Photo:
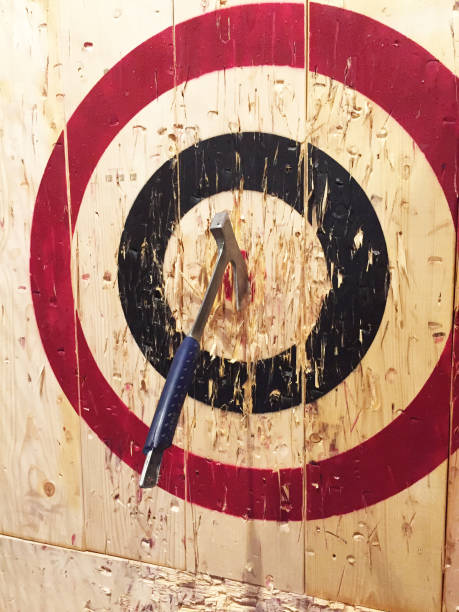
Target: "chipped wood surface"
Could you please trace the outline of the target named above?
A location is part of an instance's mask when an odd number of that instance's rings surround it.
[[[449,334],[453,299],[454,231],[447,221],[450,214],[447,206],[437,206],[417,219],[413,211],[428,193],[438,204],[445,199],[433,173],[407,133],[373,101],[336,81],[314,74],[311,66],[308,88],[308,113],[310,139],[350,171],[371,199],[383,228],[390,259],[391,288],[381,326],[373,344],[359,366],[336,391],[322,398],[306,420],[308,432],[323,431],[323,442],[308,446],[310,459],[318,460],[332,452],[341,452],[374,435],[413,400],[443,349],[436,341],[436,329]],[[379,504],[346,515],[306,523],[306,581],[313,592],[350,601],[365,601],[368,605],[385,606],[392,610],[439,610],[441,605],[446,475],[445,463],[407,490]],[[425,29],[430,6],[387,6],[380,3],[349,2],[329,3],[375,18],[412,37],[450,67],[453,59],[449,22],[449,3],[440,3],[439,12],[444,17]],[[430,227],[443,227],[442,237],[429,235]],[[417,15],[410,27],[404,27],[413,11]],[[422,298],[420,293],[416,278],[423,279]],[[407,570],[398,574],[396,567]],[[436,302],[440,292],[443,302]],[[337,570],[330,572],[330,562]]]
[[[30,230],[35,197],[46,160],[65,120],[61,93],[62,89],[57,15],[53,10],[49,14],[42,4],[28,2],[1,7],[6,31],[1,43],[3,57],[8,58],[0,67],[1,94],[0,223],[0,292],[1,314],[0,400],[2,408],[2,441],[0,453],[0,479],[2,490],[7,491],[0,514],[0,531],[52,543],[79,546],[83,545],[83,497],[81,485],[80,422],[62,391],[44,352],[34,317],[29,272]],[[21,65],[21,78],[17,75]]]
[[[0,298],[1,310],[0,400],[3,416],[0,482],[5,494],[0,517],[1,533],[119,557],[73,552],[1,536],[4,609],[28,609],[31,597],[12,576],[30,574],[42,590],[40,608],[57,609],[72,584],[72,609],[162,609],[353,610],[352,606],[334,606],[283,592],[303,593],[394,611],[432,612],[441,609],[447,467],[444,461],[415,484],[379,503],[371,502],[371,491],[362,489],[359,510],[324,518],[309,515],[321,490],[311,467],[372,439],[413,401],[441,355],[451,329],[455,233],[442,191],[423,153],[392,116],[366,96],[319,73],[286,66],[232,68],[185,81],[144,107],[118,132],[99,160],[84,195],[71,246],[71,272],[75,306],[86,342],[104,379],[134,416],[149,425],[164,379],[142,352],[127,323],[120,297],[118,266],[121,237],[133,202],[153,173],[187,149],[223,134],[264,131],[301,144],[298,167],[285,168],[299,178],[311,169],[305,141],[337,161],[364,190],[378,216],[387,245],[391,281],[385,312],[373,343],[357,367],[335,389],[313,401],[306,400],[307,384],[300,386],[298,405],[280,410],[292,387],[272,388],[268,399],[271,411],[257,415],[253,403],[257,363],[298,344],[295,363],[289,356],[284,363],[287,376],[304,382],[310,363],[303,347],[330,292],[344,280],[328,266],[318,237],[321,215],[306,217],[266,191],[252,191],[242,181],[237,188],[202,199],[189,213],[178,214],[164,256],[162,293],[180,331],[187,333],[212,270],[216,249],[207,229],[214,212],[228,208],[251,275],[251,301],[244,315],[235,313],[231,274],[225,278],[202,343],[209,355],[247,364],[247,381],[233,380],[235,401],[245,394],[239,413],[189,396],[173,443],[185,454],[182,497],[161,489],[140,491],[137,473],[113,452],[114,440],[101,439],[84,421],[86,406],[81,394],[77,331],[74,323],[69,339],[62,338],[59,355],[74,352],[78,405],[75,413],[47,359],[35,321],[29,277],[30,230],[35,199],[46,162],[61,131],[84,97],[113,65],[146,39],[196,16],[256,2],[240,0],[165,0],[130,3],[111,0],[83,11],[81,3],[23,1],[3,8],[7,24],[3,55],[14,60],[1,66]],[[409,37],[454,71],[450,2],[427,0],[395,3],[348,0],[325,3],[377,20]],[[227,464],[241,470],[267,470],[276,474],[279,505],[274,514],[263,494],[240,490],[248,508],[237,517],[226,512],[227,498],[218,499],[218,510],[182,500],[210,483],[192,467],[195,454],[215,466],[214,480],[222,479],[219,466]],[[458,605],[456,454],[451,459],[444,607],[448,612]],[[345,498],[347,488],[360,492],[357,468],[355,482],[342,484],[337,472],[331,490]],[[171,55],[170,74],[192,60],[196,47],[186,56]],[[353,251],[358,254],[366,238],[361,228],[354,235]],[[295,499],[287,470],[300,472]],[[72,213],[70,172],[67,167],[67,213]],[[50,595],[56,567],[63,581]],[[225,39],[230,24],[218,22],[220,38]],[[317,359],[315,386],[319,386],[323,364]],[[139,454],[141,442],[131,443],[130,455]],[[150,566],[136,561],[165,565],[178,571]],[[368,253],[369,267],[379,254]],[[109,124],[116,127],[116,108]],[[352,57],[346,73],[353,76]]]
[[[447,511],[447,520],[444,562],[443,608],[444,612],[456,612],[459,604],[459,450],[450,455],[448,478]],[[459,278],[457,274],[458,264],[456,259],[455,302],[453,340],[453,364],[451,384],[452,397],[451,434],[450,442],[451,448],[456,447],[459,434],[457,418],[459,395],[459,382],[458,375],[459,355],[458,351],[459,333]],[[459,32],[459,6],[455,3],[451,19],[451,29],[453,37],[456,74],[458,74]]]
[[[195,228],[208,224],[214,213],[225,207],[231,211],[237,239],[246,256],[251,285],[251,299],[246,309],[235,319],[231,316],[232,304],[223,290],[218,298],[203,344],[210,353],[238,359],[238,352],[243,351],[249,374],[244,387],[243,419],[238,413],[214,409],[189,399],[186,404],[185,425],[187,450],[218,462],[253,468],[281,468],[302,465],[304,440],[301,411],[296,409],[257,415],[252,414],[251,389],[255,382],[254,366],[256,361],[288,349],[293,336],[305,337],[306,329],[298,330],[296,311],[307,303],[301,299],[306,287],[300,264],[306,260],[304,251],[307,225],[298,213],[280,199],[249,190],[242,183],[238,191],[222,193],[201,202],[180,221],[180,228],[189,241],[183,243],[183,252],[189,251],[190,243],[196,239],[196,249],[200,248],[199,240],[187,228],[192,213],[201,217]],[[177,135],[179,149],[216,134],[228,132],[271,132],[299,142],[304,139],[304,117],[306,78],[303,70],[268,66],[256,69],[234,69],[227,72],[207,75],[178,89],[177,117],[180,125]],[[272,584],[281,589],[297,592],[305,590],[303,553],[304,531],[301,521],[290,521],[287,512],[281,524],[270,521],[248,521],[220,512],[205,510],[194,503],[186,506],[186,553],[188,570],[215,573],[248,583]],[[182,2],[175,0],[174,15],[177,22],[198,14],[219,8],[220,2]],[[188,319],[179,313],[178,318],[187,330],[195,310],[186,304],[192,280],[186,259],[183,263],[183,283],[181,310]],[[211,271],[211,258],[216,254],[212,238],[206,242],[205,256],[198,259],[208,261],[207,274]],[[217,345],[218,339],[227,346],[223,352]],[[302,168],[294,167],[290,170],[295,177]],[[251,504],[257,503],[256,495],[251,495]],[[203,101],[202,86],[208,93]],[[199,126],[195,135],[189,128]],[[224,8],[244,3],[232,2]],[[240,321],[239,331],[233,328]]]
[[[74,235],[72,277],[78,313],[90,347],[103,374],[115,391],[134,413],[147,421],[151,419],[160,391],[158,381],[153,379],[140,351],[128,351],[129,343],[133,344],[117,296],[117,265],[116,250],[126,215],[143,181],[161,159],[166,160],[175,149],[169,135],[173,132],[174,117],[173,108],[165,106],[153,110],[156,123],[147,133],[141,116],[137,116],[124,131],[126,138],[115,143],[109,148],[92,176]],[[138,487],[138,476],[103,445],[90,428],[82,421],[81,428],[82,450],[82,471],[85,484],[85,540],[87,549],[185,569],[185,529],[183,501],[159,489],[143,491]],[[133,12],[130,5],[110,2],[96,9],[88,22],[78,22],[79,6],[74,6],[65,11],[63,31],[71,33],[66,59],[69,114],[80,101],[82,88],[86,91],[117,61],[138,44],[173,24],[173,7],[170,0],[161,0],[153,8],[149,2],[141,2]],[[105,23],[113,34],[108,37],[101,23]],[[78,73],[85,84],[77,83]]]
[[[34,591],[33,610],[64,610],[91,612],[129,612],[139,611],[172,612],[176,611],[261,612],[279,612],[287,610],[291,612],[373,612],[367,608],[351,606],[283,592],[270,585],[261,587],[253,586],[232,580],[216,578],[205,574],[196,574],[94,553],[87,553],[38,544],[0,535],[0,547],[2,562],[0,569],[0,604],[3,610],[12,610],[24,612],[31,609],[30,584],[39,578],[41,588]]]

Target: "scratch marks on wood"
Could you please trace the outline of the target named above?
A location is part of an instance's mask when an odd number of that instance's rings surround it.
[[[340,610],[346,612],[372,612],[369,608],[332,603],[302,595],[288,594],[277,589],[272,576],[266,575],[265,585],[260,587],[202,574],[194,574],[112,557],[57,548],[52,546],[44,546],[0,535],[0,550],[5,561],[0,576],[0,602],[3,609],[25,610],[30,607],[30,590],[21,589],[17,575],[40,575],[40,584],[32,591],[37,609],[58,610],[64,601],[67,610],[85,610],[89,612],[108,609],[114,612],[143,611],[172,612],[190,610],[233,612],[279,612],[288,610],[292,612],[331,612]]]

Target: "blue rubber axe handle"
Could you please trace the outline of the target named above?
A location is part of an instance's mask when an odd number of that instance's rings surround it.
[[[186,336],[177,350],[168,373],[145,444],[143,450],[145,455],[151,450],[162,451],[171,446],[178,421],[185,398],[192,381],[200,351],[199,342],[191,336]]]

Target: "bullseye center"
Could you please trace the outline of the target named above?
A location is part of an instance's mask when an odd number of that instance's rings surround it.
[[[274,356],[295,344],[304,344],[319,315],[323,299],[331,288],[323,251],[314,230],[304,217],[280,199],[261,192],[242,190],[238,192],[222,192],[201,201],[182,217],[169,240],[164,259],[163,275],[165,283],[165,295],[177,324],[177,330],[187,334],[190,330],[211,278],[217,254],[216,242],[209,230],[211,220],[216,212],[228,209],[239,246],[246,260],[251,286],[249,298],[246,306],[240,313],[236,310],[231,269],[227,271],[204,332],[201,346],[211,354],[237,361],[252,362]]]

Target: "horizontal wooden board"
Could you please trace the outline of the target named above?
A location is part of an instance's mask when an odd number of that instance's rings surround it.
[[[89,612],[108,610],[112,612],[150,611],[161,612],[189,611],[250,612],[279,612],[287,610],[291,612],[378,612],[367,608],[352,606],[279,591],[271,585],[258,587],[231,580],[211,577],[207,574],[196,574],[99,554],[82,552],[44,545],[0,535],[0,552],[2,559],[0,571],[0,603],[2,610],[25,612],[30,609],[51,611],[64,609],[68,612],[84,611]]]

